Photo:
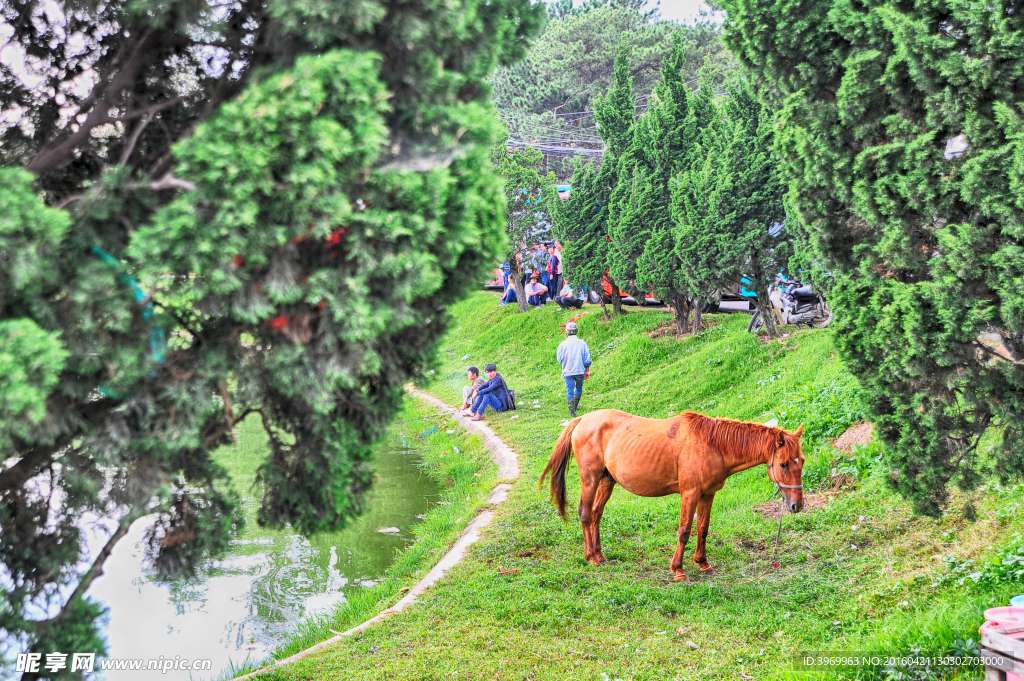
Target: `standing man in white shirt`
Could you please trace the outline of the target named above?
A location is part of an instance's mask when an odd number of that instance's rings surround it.
[[[555,355],[562,368],[562,374],[566,384],[567,400],[570,417],[575,419],[582,393],[584,380],[589,378],[589,368],[592,364],[588,344],[578,337],[578,325],[573,322],[568,322],[565,326],[567,338],[559,344]]]

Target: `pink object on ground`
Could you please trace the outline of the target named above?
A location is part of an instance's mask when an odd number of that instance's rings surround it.
[[[986,629],[990,629],[1002,626],[1019,626],[1024,625],[1024,607],[1017,607],[1009,606],[1007,607],[1001,607],[991,608],[985,611],[984,615],[987,621],[979,629],[979,634]],[[1024,681],[1024,678],[1011,672],[1006,672],[1006,681]],[[1014,639],[1024,639],[1024,631],[1007,635]]]

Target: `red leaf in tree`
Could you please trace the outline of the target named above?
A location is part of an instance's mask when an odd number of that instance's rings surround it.
[[[328,246],[332,246],[336,245],[340,243],[341,239],[345,232],[344,228],[335,231],[326,241]]]

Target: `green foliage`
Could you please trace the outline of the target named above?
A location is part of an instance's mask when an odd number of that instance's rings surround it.
[[[939,515],[947,502],[949,483],[972,489],[990,469],[1005,479],[1024,474],[1024,291],[1021,287],[1022,176],[1024,145],[1019,74],[1024,62],[1024,23],[1011,5],[948,4],[930,1],[909,6],[887,0],[859,6],[846,0],[798,0],[774,4],[751,0],[727,1],[726,41],[755,78],[764,101],[776,112],[779,157],[789,188],[790,227],[801,237],[800,259],[837,273],[834,296],[840,353],[871,395],[872,422],[892,453],[893,482],[924,514]],[[981,436],[992,425],[1002,429],[1001,452],[990,463],[976,453]]]
[[[605,165],[595,168],[593,164],[583,164],[577,161],[572,177],[573,185],[569,198],[563,202],[555,202],[552,212],[552,226],[554,235],[563,245],[562,253],[563,271],[566,279],[577,294],[585,287],[590,291],[597,291],[603,295],[602,283],[607,255],[608,244],[606,237],[607,206],[601,203],[601,197],[608,194],[607,190],[602,191],[603,172]]]
[[[30,319],[13,319],[0,322],[0,448],[6,451],[12,447],[16,438],[23,441],[33,437],[46,415],[47,400],[58,381],[68,353],[61,344],[58,333],[47,333]]]
[[[1007,544],[999,549],[998,553],[984,560],[963,560],[951,555],[943,556],[946,572],[937,576],[932,586],[954,585],[959,586],[990,585],[1000,583],[1024,583],[1024,536],[1016,533]]]
[[[584,286],[603,295],[603,278],[610,262],[610,238],[613,221],[611,215],[612,193],[618,182],[622,156],[631,148],[635,117],[633,82],[630,72],[631,49],[624,40],[619,46],[614,65],[614,85],[603,95],[597,95],[594,114],[607,149],[600,165],[575,165],[573,177],[573,191],[565,204],[556,207],[552,214],[554,233],[563,244],[563,271],[571,285],[579,289]]]
[[[731,82],[730,96],[712,114],[719,119],[701,138],[693,170],[681,172],[673,187],[674,209],[678,225],[675,231],[678,256],[682,263],[688,286],[695,296],[706,300],[723,289],[736,289],[743,277],[749,277],[757,297],[754,302],[769,324],[769,331],[775,334],[773,318],[767,311],[769,306],[767,284],[784,267],[789,257],[788,241],[781,227],[784,221],[783,188],[772,151],[774,136],[769,112],[755,99],[746,82],[736,79]],[[702,98],[707,109],[715,108],[708,95]]]
[[[257,518],[261,524],[310,532],[338,527],[360,512],[373,479],[371,448],[399,406],[403,383],[424,373],[447,322],[445,310],[503,251],[505,204],[490,154],[500,134],[486,82],[495,67],[521,58],[545,11],[525,0],[408,3],[376,0],[332,6],[300,0],[232,4],[212,19],[207,7],[190,2],[62,3],[45,11],[36,0],[3,9],[14,30],[10,40],[48,64],[34,81],[0,63],[0,109],[17,112],[0,124],[2,163],[28,169],[0,168],[0,447],[0,558],[6,573],[0,627],[34,648],[77,637],[79,653],[96,648],[98,611],[83,596],[109,552],[83,572],[81,518],[93,513],[124,529],[141,515],[156,516],[145,538],[148,556],[162,577],[194,573],[225,548],[241,519],[226,473],[211,456],[244,417],[255,414],[270,438],[270,454],[258,473],[264,492]],[[26,609],[46,600],[44,617]],[[71,81],[94,83],[88,95]]]

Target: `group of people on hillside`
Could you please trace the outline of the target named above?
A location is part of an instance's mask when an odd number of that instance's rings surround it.
[[[562,275],[562,266],[561,245],[556,241],[546,245],[537,242],[525,258],[520,258],[520,269],[522,273],[522,283],[528,303],[532,308],[542,307],[552,299],[564,309],[582,307],[583,301],[577,298]],[[504,292],[498,307],[518,301],[510,266],[506,263],[501,267],[504,286]]]
[[[481,378],[477,367],[472,366],[467,369],[467,374],[470,384],[463,388],[463,403],[461,407],[464,415],[471,415],[472,421],[482,421],[485,410],[489,407],[497,413],[515,408],[511,392],[494,364],[486,364],[485,371],[488,381]],[[587,343],[578,337],[578,325],[571,321],[565,324],[566,339],[560,343],[556,351],[556,358],[562,367],[562,375],[565,381],[567,402],[571,419],[576,417],[582,395],[584,380],[589,378],[592,361]]]

